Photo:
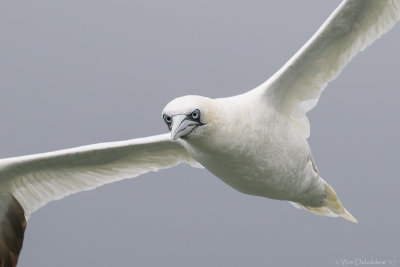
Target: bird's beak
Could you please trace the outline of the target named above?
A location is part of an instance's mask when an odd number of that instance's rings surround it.
[[[181,138],[191,133],[195,127],[196,127],[200,124],[198,122],[190,120],[187,115],[176,115],[172,117],[171,138],[173,140],[177,140],[175,139]]]

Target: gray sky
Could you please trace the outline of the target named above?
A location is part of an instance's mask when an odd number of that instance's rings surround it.
[[[400,97],[400,25],[394,29],[358,56],[324,92],[317,107],[309,113],[312,129],[310,143],[322,176],[333,186],[347,209],[361,222],[357,225],[341,219],[326,218],[295,209],[286,202],[244,195],[232,189],[206,171],[182,166],[104,186],[95,190],[77,194],[49,204],[32,215],[29,221],[19,266],[230,266],[336,266],[339,259],[372,258],[395,261],[395,265],[400,266],[399,243],[400,232],[399,156],[400,119],[398,101]],[[223,0],[189,1],[185,0],[154,1],[54,0],[14,1],[2,1],[0,12],[0,158],[42,152],[100,142],[134,138],[167,132],[161,117],[162,108],[173,98],[190,93],[214,97],[230,96],[249,90],[263,82],[303,45],[340,1],[241,1]]]

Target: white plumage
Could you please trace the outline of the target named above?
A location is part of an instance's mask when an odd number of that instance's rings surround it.
[[[70,194],[95,188],[101,185],[128,178],[132,178],[141,174],[173,166],[183,162],[199,166],[183,148],[177,142],[171,142],[169,134],[155,136],[125,141],[105,143],[85,146],[53,152],[13,158],[4,159],[0,161],[3,188],[7,188],[19,201],[27,216],[48,202],[54,200],[59,199]]]
[[[0,258],[5,267],[16,265],[22,244],[25,223],[23,213],[27,218],[33,212],[50,201],[78,192],[91,189],[107,183],[137,176],[144,173],[174,166],[182,162],[199,167],[203,166],[232,187],[244,193],[288,201],[321,215],[338,216],[356,222],[355,218],[344,208],[333,190],[321,177],[312,157],[307,140],[311,131],[306,113],[315,106],[322,91],[328,82],[335,78],[352,58],[393,26],[400,17],[400,0],[348,0],[342,2],[317,32],[275,75],[258,87],[244,94],[227,98],[213,99],[197,96],[180,97],[170,102],[163,111],[163,117],[172,133],[120,142],[99,144],[34,155],[0,160],[0,219],[1,223],[0,234]]]

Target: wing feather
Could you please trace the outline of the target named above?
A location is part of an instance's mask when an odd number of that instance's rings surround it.
[[[322,91],[329,82],[338,76],[341,71],[350,61],[353,57],[390,29],[400,19],[400,0],[345,0],[339,6],[305,45],[275,74],[267,81],[258,87],[275,107],[300,125],[306,137],[309,137],[309,122],[305,115],[310,110],[316,105]]]
[[[92,145],[46,153],[0,160],[0,191],[7,191],[15,197],[24,209],[27,216],[50,201],[58,199],[73,193],[92,189],[104,184],[137,176],[144,173],[170,167],[183,162],[196,165],[196,162],[178,142],[171,141],[169,134],[155,136],[124,141]]]

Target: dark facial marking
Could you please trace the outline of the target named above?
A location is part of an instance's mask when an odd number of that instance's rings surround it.
[[[163,117],[164,122],[166,123],[169,130],[171,130],[172,118],[173,117],[171,117],[166,114],[164,114]]]
[[[192,121],[194,121],[200,124],[201,125],[203,125],[203,122],[202,124],[200,119],[201,117],[201,113],[199,109],[195,109],[191,114],[186,117]]]

